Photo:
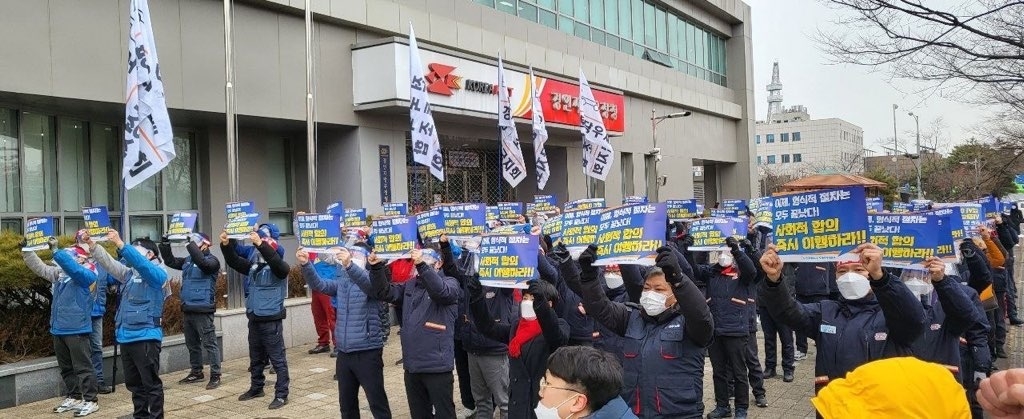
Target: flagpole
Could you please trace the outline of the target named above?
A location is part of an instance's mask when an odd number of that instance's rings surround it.
[[[232,0],[224,0],[224,31],[225,53],[225,107],[228,185],[229,202],[238,202],[238,190],[237,145],[235,115],[235,107],[233,89],[233,57]]]
[[[504,149],[503,144],[501,138],[501,131],[499,128],[499,169],[496,174],[497,174],[498,186],[498,202],[503,201],[503,170],[502,164],[504,157]]]
[[[306,112],[307,144],[307,173],[309,202],[308,211],[316,213],[316,193],[317,189],[316,178],[317,171],[315,127],[314,114],[314,95],[313,80],[312,19],[310,5],[310,0],[305,0],[305,29],[306,81]]]

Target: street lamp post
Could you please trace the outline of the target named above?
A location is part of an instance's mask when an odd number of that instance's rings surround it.
[[[655,186],[653,190],[653,197],[647,197],[652,202],[659,202],[659,190],[661,185],[660,174],[658,166],[661,159],[660,150],[658,146],[656,132],[657,125],[665,120],[690,116],[692,113],[689,111],[678,112],[660,116],[658,116],[656,110],[652,108],[652,115],[651,119],[652,125],[652,137],[653,149],[646,155],[655,157],[654,158]]]
[[[897,103],[892,105],[893,113],[894,142],[894,150],[898,150],[898,140],[896,124],[896,111],[898,107]],[[892,161],[894,161],[894,177],[898,188],[899,186],[899,166],[898,157]]]
[[[908,115],[914,118],[916,123],[916,149],[917,158],[920,159],[921,157],[920,129],[919,122],[919,115],[917,115],[912,112],[908,112]],[[920,199],[922,198],[921,180],[921,164],[920,160],[916,166],[917,170],[917,198]]]

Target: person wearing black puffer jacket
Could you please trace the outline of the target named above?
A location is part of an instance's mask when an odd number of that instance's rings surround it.
[[[1006,252],[1006,275],[1007,279],[1006,316],[1011,325],[1018,326],[1024,323],[1018,316],[1017,299],[1017,291],[1014,271],[1015,261],[1014,248],[1019,242],[1019,231],[1012,226],[1009,217],[1000,215],[995,218],[999,240]]]

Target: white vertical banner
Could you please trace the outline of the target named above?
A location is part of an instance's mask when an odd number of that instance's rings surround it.
[[[537,81],[531,65],[529,74],[530,80],[530,96],[532,99],[531,109],[532,119],[532,132],[538,183],[538,189],[543,190],[549,178],[550,172],[545,146],[548,136],[540,96],[541,90],[537,88]]]
[[[502,176],[513,187],[517,186],[526,176],[526,168],[517,132],[513,118],[508,89],[505,82],[505,75],[503,67],[503,62],[499,53],[498,60],[498,125],[501,135],[501,143],[503,152],[501,158]]]
[[[128,47],[128,68],[126,88],[126,98],[125,135],[126,151],[124,159],[123,176],[126,189],[130,189],[162,170],[175,156],[172,129],[165,101],[165,93],[159,71],[158,59],[147,0],[132,0],[130,4],[130,15]]]
[[[444,172],[443,163],[438,136],[428,99],[427,86],[415,36],[411,22],[410,23],[409,39],[410,87],[410,109],[411,136],[413,157],[415,162],[429,167],[431,174],[439,180],[444,181]]]
[[[579,78],[580,94],[578,102],[581,119],[580,131],[583,135],[583,169],[585,175],[604,181],[610,171],[614,158],[613,149],[608,140],[608,134],[605,128],[598,104],[594,97],[591,88],[581,68],[580,70]]]

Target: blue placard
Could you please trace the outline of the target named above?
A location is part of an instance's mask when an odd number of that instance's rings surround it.
[[[534,205],[533,209],[535,213],[552,213],[557,212],[557,202],[556,198],[552,195],[534,195]]]
[[[747,220],[737,217],[712,217],[693,220],[690,226],[690,234],[695,242],[688,248],[693,251],[715,251],[727,249],[725,242],[726,238],[731,237],[741,238],[745,237],[748,232],[748,225]]]
[[[699,216],[703,216],[705,211],[705,207],[703,203],[699,202],[697,202],[696,205],[697,213],[701,215]]]
[[[779,252],[780,259],[784,262],[823,262],[845,260],[854,260],[858,257],[850,252],[867,241],[867,212],[863,187],[848,187],[837,189],[799,193],[774,198],[774,242]]]
[[[27,245],[20,250],[24,251],[33,251],[44,250],[48,248],[49,239],[54,236],[54,226],[53,219],[48,217],[36,218],[29,219],[26,225],[24,237]]]
[[[444,229],[450,238],[455,239],[466,239],[483,234],[486,232],[486,206],[483,204],[457,204],[453,205],[445,205],[440,208],[444,224]]]
[[[518,202],[499,202],[497,206],[499,215],[497,219],[507,222],[516,222],[523,214],[523,204]]]
[[[606,208],[606,203],[604,198],[590,198],[586,199],[579,199],[565,204],[564,209],[565,212],[592,209],[602,209]]]
[[[374,249],[378,256],[384,259],[399,259],[409,257],[409,253],[416,247],[417,237],[417,224],[414,216],[395,217],[375,219],[372,224],[371,233]]]
[[[590,209],[566,212],[562,214],[561,224],[562,230],[561,240],[574,258],[578,257],[589,245],[597,243],[596,242],[601,213],[605,210],[602,208],[594,208]]]
[[[107,206],[96,206],[94,207],[84,207],[82,211],[85,228],[91,238],[95,241],[106,241],[106,235],[110,230],[111,226]]]
[[[342,245],[341,223],[337,214],[304,214],[296,216],[298,231],[297,233],[299,245],[309,252],[322,253],[330,253],[332,247],[338,247]]]
[[[500,211],[498,206],[486,206],[486,219],[489,223],[499,220]]]
[[[562,236],[562,221],[563,215],[559,215],[555,216],[548,219],[542,224],[542,234],[547,235],[551,237],[553,241],[559,240]]]
[[[773,224],[773,217],[774,213],[773,208],[773,201],[771,197],[763,197],[759,198],[750,199],[749,207],[755,218],[755,227],[763,227],[772,228]]]
[[[956,221],[951,221],[951,227],[952,233],[956,239],[974,237],[977,235],[977,227],[986,223],[982,216],[982,208],[980,204],[972,203],[937,203],[933,205],[938,210],[949,208],[958,208],[960,220],[960,225],[962,229],[962,236],[956,232]]]
[[[910,213],[912,208],[911,204],[902,202],[892,202],[892,213],[899,214],[905,214]]]
[[[925,215],[934,215],[948,220],[949,225],[949,229],[954,241],[963,239],[969,237],[963,226],[963,220],[960,207],[943,207],[922,213]]]
[[[722,201],[720,208],[732,213],[727,216],[745,216],[747,208],[747,204],[745,200],[739,199],[729,199]]]
[[[344,211],[344,215],[343,224],[346,229],[355,228],[363,228],[368,226],[367,217],[367,212],[365,208],[346,208]]]
[[[379,174],[380,180],[379,184],[380,190],[380,202],[383,204],[391,201],[392,197],[391,192],[392,188],[391,171],[391,164],[390,145],[379,145]]]
[[[1000,207],[1001,213],[1006,215],[1010,215],[1012,208],[1016,203],[1012,198],[1008,197],[1001,197],[1000,200]]]
[[[170,240],[183,240],[187,239],[189,235],[193,233],[197,219],[197,213],[181,212],[172,215],[166,234]]]
[[[710,210],[710,217],[717,218],[727,218],[736,217],[737,215],[735,211],[728,209],[716,208],[718,209],[714,208]]]
[[[932,205],[932,201],[924,199],[915,199],[910,202],[911,209],[910,207],[910,212],[919,212],[929,210]]]
[[[622,205],[628,205],[647,204],[649,199],[645,196],[625,196],[622,201]]]
[[[528,288],[528,281],[533,280],[537,277],[537,272],[539,237],[534,235],[515,234],[511,235],[497,234],[488,234],[481,237],[478,272],[480,281],[483,286],[501,288],[516,288],[523,289]]]
[[[421,212],[415,216],[419,234],[422,240],[427,241],[435,241],[442,235],[446,233],[444,229],[444,219],[440,208],[435,208],[428,211]]]
[[[905,215],[885,214],[868,215],[868,239],[883,249],[883,266],[892,267],[921,267],[925,258],[933,256],[941,258],[946,263],[957,263],[957,258],[950,224],[947,217],[930,214],[911,214]]]
[[[408,204],[404,202],[398,203],[387,202],[383,204],[383,216],[404,216],[408,215]]]
[[[226,218],[229,222],[230,221],[237,217],[246,217],[250,214],[256,213],[254,203],[251,201],[246,201],[244,202],[233,202],[225,204]]]
[[[866,200],[866,206],[869,213],[880,213],[884,212],[884,199],[881,197],[867,197]]]
[[[667,216],[670,221],[678,221],[700,217],[702,211],[698,211],[698,205],[696,199],[690,199],[686,200],[666,200],[666,208]]]
[[[339,201],[334,202],[327,206],[325,213],[330,214],[335,214],[339,216],[339,219],[343,219],[344,215],[344,206],[343,201],[339,200]]]
[[[252,213],[241,215],[236,213],[225,225],[224,229],[227,233],[229,238],[236,239],[247,239],[250,233],[254,231],[259,223],[259,213]]]
[[[598,247],[596,265],[631,264],[650,266],[654,265],[657,249],[664,245],[666,219],[666,204],[637,204],[608,209],[601,214],[596,243]]]
[[[985,219],[994,218],[1000,214],[1000,202],[992,196],[990,195],[977,200],[974,202],[981,204],[983,212],[983,216]]]

